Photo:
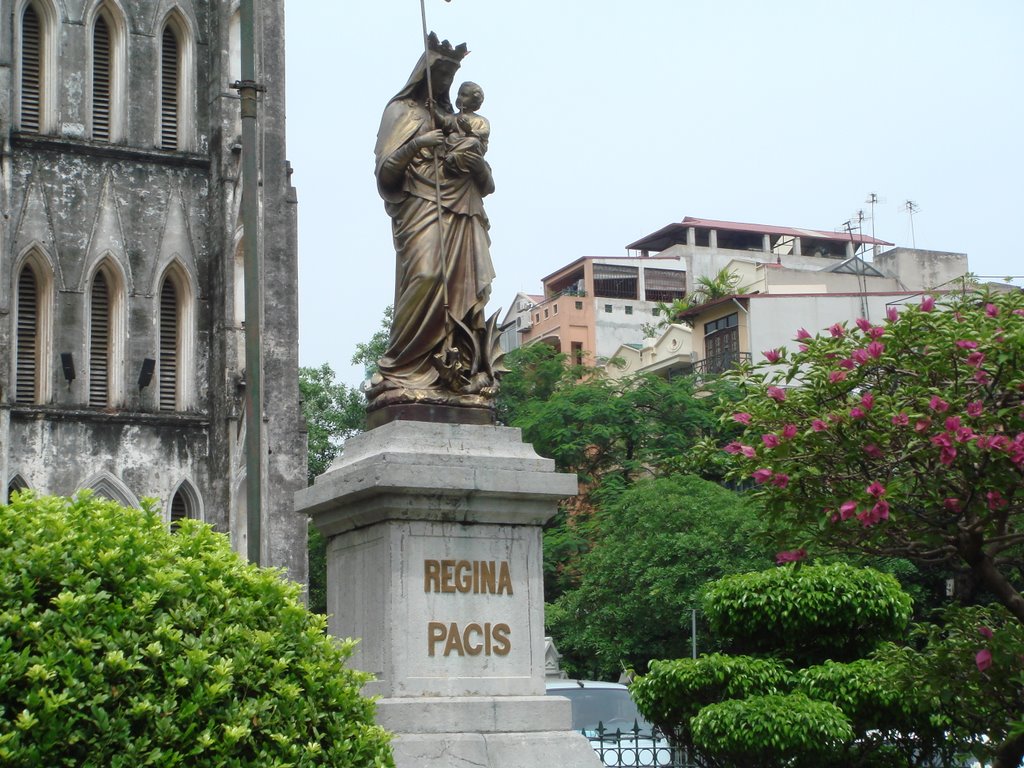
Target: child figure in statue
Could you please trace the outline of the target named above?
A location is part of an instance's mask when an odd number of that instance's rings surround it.
[[[483,156],[487,151],[490,133],[490,122],[477,112],[484,100],[484,94],[482,88],[474,82],[466,81],[459,88],[455,105],[460,111],[454,115],[444,116],[444,129],[447,133],[445,163],[447,169],[459,174],[467,174],[466,157],[469,152]]]

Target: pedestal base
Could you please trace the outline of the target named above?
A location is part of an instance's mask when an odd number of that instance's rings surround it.
[[[601,762],[586,738],[571,730],[571,709],[567,699],[543,696],[516,697],[452,697],[384,699],[377,703],[377,723],[396,734],[392,745],[396,768],[542,768],[549,766],[561,768],[600,768]]]

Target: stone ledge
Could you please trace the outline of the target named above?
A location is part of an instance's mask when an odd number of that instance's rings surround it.
[[[461,733],[493,733],[569,731],[572,723],[571,708],[568,698],[540,695],[536,696],[504,696],[384,698],[378,701],[376,723],[386,729],[398,733],[451,733],[456,729]]]

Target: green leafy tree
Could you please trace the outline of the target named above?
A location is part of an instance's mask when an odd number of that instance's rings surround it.
[[[860,319],[853,328],[838,323],[819,336],[799,331],[800,351],[766,350],[766,360],[741,372],[737,380],[745,396],[730,412],[731,419],[746,426],[743,436],[725,446],[732,479],[754,482],[780,540],[803,548],[815,543],[845,551],[860,551],[962,570],[1024,624],[1024,605],[1019,582],[1024,554],[1024,292],[995,294],[968,292],[948,296],[940,305],[928,295],[916,306],[890,309],[887,323],[877,324]]]
[[[334,370],[326,362],[319,367],[300,367],[299,372],[299,384],[303,415],[307,426],[307,483],[312,484],[315,478],[327,470],[339,451],[345,439],[363,430],[365,426],[365,401],[361,392],[336,381]],[[308,531],[308,605],[316,613],[326,613],[326,540],[311,524]]]
[[[17,768],[44,766],[164,767],[279,766],[392,766],[387,734],[372,723],[373,703],[359,694],[368,677],[343,665],[354,644],[325,636],[325,618],[309,613],[299,602],[299,586],[284,581],[278,572],[247,564],[232,551],[225,536],[196,521],[182,521],[173,535],[153,508],[131,509],[86,494],[70,499],[21,495],[0,509],[0,764]]]
[[[767,551],[755,545],[759,523],[756,510],[747,498],[694,476],[675,476],[642,481],[602,504],[593,517],[593,548],[579,563],[579,584],[547,607],[548,628],[563,655],[563,666],[577,676],[613,680],[625,667],[644,671],[652,658],[673,658],[689,652],[691,611],[697,607],[699,592],[708,581],[726,574],[766,567],[770,560]]]
[[[363,365],[366,378],[371,378],[377,372],[379,359],[383,356],[387,349],[390,336],[390,331],[393,320],[394,310],[393,305],[388,305],[384,310],[380,325],[367,342],[358,343],[351,360],[352,364],[359,364]]]
[[[910,600],[893,577],[875,571],[837,564],[793,567],[725,577],[708,585],[701,596],[702,609],[728,653],[652,663],[650,673],[633,684],[633,694],[642,712],[691,750],[699,765],[773,768],[830,765],[838,768],[946,765],[974,744],[978,733],[950,735],[948,722],[927,691],[904,687],[905,660],[881,654],[887,642],[903,639],[911,611]]]
[[[365,429],[365,400],[361,392],[336,381],[335,374],[329,364],[325,363],[318,367],[299,367],[299,385],[302,408],[308,431],[308,463],[307,472],[309,484],[329,467],[345,439]]]

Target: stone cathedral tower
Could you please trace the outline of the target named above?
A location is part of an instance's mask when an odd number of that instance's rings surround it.
[[[133,506],[143,497],[159,498],[166,520],[195,516],[230,534],[236,550],[246,552],[243,304],[239,100],[229,84],[240,79],[238,0],[0,0],[0,425],[0,496],[20,487],[64,495],[86,488]],[[256,15],[257,80],[265,87],[259,106],[260,242],[262,254],[265,472],[262,562],[286,568],[293,579],[306,580],[305,522],[292,512],[292,492],[305,485],[305,442],[297,384],[297,298],[296,199],[285,154],[285,116],[283,0],[263,0]]]

